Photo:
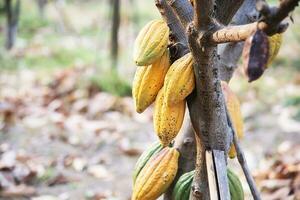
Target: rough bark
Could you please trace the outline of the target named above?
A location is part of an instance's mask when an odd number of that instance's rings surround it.
[[[189,40],[190,48],[194,58],[194,71],[196,79],[196,88],[192,98],[189,99],[189,109],[192,123],[197,135],[203,142],[205,149],[217,149],[226,152],[228,151],[229,145],[231,140],[230,136],[226,134],[228,129],[225,112],[224,99],[221,89],[218,71],[216,64],[216,46],[200,46],[197,42],[197,36],[200,34],[196,32],[195,27],[191,26],[189,30]],[[207,180],[204,174],[200,174],[200,170],[203,173],[203,164],[202,167],[196,167],[195,179],[193,183],[193,194],[192,199],[206,199],[208,198],[199,198],[199,193],[203,197],[207,194]],[[202,162],[202,151],[197,152],[197,162],[201,160]],[[200,31],[203,27],[199,27]],[[222,167],[226,167],[226,165]]]
[[[240,7],[243,4],[244,0],[217,0],[216,3],[215,11],[217,20],[221,23],[225,25],[226,25],[230,22],[232,18]],[[224,12],[225,11],[227,12]]]
[[[182,25],[186,28],[189,23],[193,20],[193,8],[189,1],[185,0],[167,0],[167,2],[172,8],[175,12],[175,13],[179,19]]]

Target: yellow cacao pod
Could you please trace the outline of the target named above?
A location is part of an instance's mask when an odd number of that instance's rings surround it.
[[[157,60],[151,65],[149,66],[138,67],[136,71],[133,83],[132,91],[133,97],[135,104],[136,110],[138,113],[142,113],[146,108],[154,102],[157,95],[159,91],[162,87],[164,83],[164,79],[170,65],[169,60],[169,52],[167,49],[164,54]]]
[[[240,103],[237,97],[234,93],[230,88],[227,83],[222,81],[221,83],[222,89],[224,96],[227,108],[232,121],[233,127],[239,139],[243,138],[244,135],[243,130],[243,120],[240,107]],[[232,143],[230,150],[229,151],[229,156],[230,158],[234,158],[236,156],[236,152],[234,147]]]
[[[166,75],[164,84],[165,94],[165,98],[168,105],[174,105],[184,100],[193,90],[195,86],[195,80],[193,68],[193,58],[190,52],[184,56],[179,59],[172,64]]]
[[[168,25],[162,20],[154,20],[149,22],[146,26],[142,28],[137,37],[134,44],[133,54],[134,62],[139,66],[145,66],[150,65],[156,60],[161,57],[168,45],[169,29]]]
[[[267,64],[268,67],[273,61],[277,55],[281,46],[282,40],[282,35],[284,34],[275,34],[272,36],[268,37],[269,43],[269,56]]]
[[[178,165],[179,152],[174,148],[165,147],[165,148],[149,160],[145,166],[139,174],[134,185],[133,191],[132,200],[156,200],[159,196],[165,192],[170,185],[174,179],[177,173]]]
[[[176,136],[180,130],[181,127],[183,122],[185,111],[185,100],[183,100],[177,103],[178,104],[170,105],[166,104],[164,97],[164,86],[159,92],[155,101],[155,107],[153,119],[154,127],[154,129],[159,138],[160,141],[163,146],[168,146]]]

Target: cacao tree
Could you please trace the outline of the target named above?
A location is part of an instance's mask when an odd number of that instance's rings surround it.
[[[227,158],[236,156],[242,168],[254,199],[261,199],[260,195],[249,170],[241,147],[238,140],[243,134],[242,123],[238,100],[227,84],[230,80],[236,68],[239,59],[243,53],[244,70],[250,82],[259,78],[272,61],[278,52],[281,42],[282,35],[288,27],[288,23],[283,20],[298,6],[299,0],[280,0],[278,7],[270,7],[264,0],[155,0],[155,4],[161,15],[163,20],[154,20],[148,23],[140,32],[136,39],[134,51],[134,58],[137,68],[133,84],[133,95],[137,112],[143,112],[149,105],[155,101],[154,119],[154,128],[160,142],[144,152],[138,161],[135,170],[135,178],[132,200],[152,200],[157,198],[164,192],[164,200],[179,199],[244,199],[243,190],[238,177],[227,168]]]

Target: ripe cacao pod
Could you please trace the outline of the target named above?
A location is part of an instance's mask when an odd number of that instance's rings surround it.
[[[229,185],[231,200],[244,200],[244,193],[242,185],[238,177],[232,170],[228,169],[227,170],[227,174]]]
[[[182,175],[178,180],[175,185],[173,192],[173,199],[176,200],[189,200],[190,193],[192,181],[193,181],[194,174],[195,170],[188,172]]]
[[[146,108],[154,102],[157,95],[164,83],[164,79],[170,65],[169,60],[169,52],[167,49],[164,54],[151,65],[149,66],[138,67],[136,71],[133,83],[132,90],[132,94],[134,99],[136,110],[138,113],[142,113]]]
[[[189,196],[191,188],[194,175],[194,171],[192,171],[182,175],[177,182],[174,188],[173,193],[173,199],[176,200],[189,200]],[[242,185],[237,175],[235,174],[228,167],[227,171],[227,175],[229,187],[230,192],[231,200],[244,200],[244,193]]]
[[[243,120],[240,107],[240,103],[237,97],[234,93],[230,88],[227,83],[222,81],[221,83],[222,89],[224,96],[227,108],[232,121],[233,127],[239,139],[243,138],[244,135],[243,130]],[[229,156],[230,158],[234,158],[236,155],[236,151],[233,144],[232,144],[230,149],[229,152]]]
[[[163,146],[168,146],[176,136],[180,130],[181,127],[183,122],[185,111],[185,100],[183,100],[174,105],[170,105],[166,104],[164,97],[164,86],[159,92],[155,101],[155,108],[153,117],[154,129],[159,138],[160,141]]]
[[[170,185],[174,179],[176,175],[178,167],[178,163],[179,153],[175,148],[166,147],[157,154],[150,159],[145,166],[141,171],[138,176],[135,183],[133,190],[132,200],[154,200],[158,198],[161,194],[165,192]]]
[[[151,157],[161,151],[163,147],[162,146],[159,142],[154,142],[149,148],[145,150],[139,158],[135,166],[133,176],[133,181],[135,184],[135,181],[140,172],[146,164]]]
[[[184,100],[193,90],[195,86],[195,80],[193,68],[193,58],[190,52],[184,56],[174,62],[171,66],[166,75],[164,84],[166,101],[168,105],[173,105]]]
[[[169,28],[167,24],[162,20],[151,20],[146,26],[142,28],[137,37],[134,44],[133,55],[134,60],[137,66],[146,66],[150,65],[156,60],[161,57],[167,47],[168,43],[169,33]]]
[[[268,38],[269,44],[269,56],[267,64],[268,67],[273,61],[277,55],[281,46],[282,40],[282,35],[284,34],[274,34],[273,36],[269,36]]]

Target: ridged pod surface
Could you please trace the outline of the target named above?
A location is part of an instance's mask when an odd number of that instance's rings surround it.
[[[191,189],[191,186],[193,179],[195,171],[194,170],[189,172],[188,172],[182,175],[181,176],[176,183],[173,192],[173,199],[176,200],[189,200],[190,193]]]
[[[145,66],[150,65],[156,60],[160,57],[161,57],[167,47],[168,43],[169,33],[169,28],[167,24],[162,20],[152,20],[142,28],[137,37],[134,44],[133,54],[134,62],[135,62],[137,66]]]
[[[193,68],[193,59],[191,53],[189,53],[174,62],[171,66],[166,75],[164,84],[166,101],[168,105],[173,105],[185,99],[193,90],[195,86],[195,80]]]
[[[135,166],[133,176],[133,181],[135,184],[135,181],[140,172],[146,164],[151,157],[155,155],[162,150],[163,147],[162,146],[159,142],[154,142],[149,148],[145,150],[139,158]]]
[[[150,159],[137,177],[133,190],[132,200],[154,200],[158,198],[161,194],[165,192],[170,185],[174,179],[176,175],[178,167],[178,163],[179,153],[175,148],[166,147],[161,151]]]
[[[230,88],[227,83],[222,81],[221,83],[222,89],[224,96],[227,108],[230,116],[232,120],[233,128],[234,128],[239,139],[243,138],[244,134],[243,129],[243,120],[240,107],[240,103],[237,97],[234,93]],[[230,150],[229,151],[229,156],[230,158],[234,158],[236,155],[236,151],[232,143]]]
[[[234,172],[229,169],[227,169],[227,174],[229,185],[231,200],[244,200],[244,193],[242,185],[238,177]]]
[[[154,129],[159,138],[160,141],[163,146],[168,146],[176,136],[180,130],[181,127],[183,122],[185,111],[185,100],[181,101],[178,103],[174,105],[169,105],[165,102],[164,95],[164,86],[159,92],[155,101],[155,106],[154,113],[153,117]]]
[[[146,108],[154,102],[157,95],[159,91],[162,87],[164,83],[164,79],[170,65],[169,60],[169,52],[167,49],[164,54],[157,60],[151,65],[149,66],[138,67],[135,74],[134,81],[133,79],[132,93],[135,104],[136,110],[138,113],[142,113]]]
[[[270,65],[277,55],[281,46],[282,40],[282,35],[284,34],[280,33],[282,34],[275,34],[272,36],[268,37],[269,43],[269,56],[267,64],[268,67]]]
[[[189,200],[189,196],[193,179],[194,175],[194,171],[192,171],[182,175],[177,182],[174,188],[173,193],[173,199],[176,200]],[[229,187],[230,192],[231,200],[244,200],[244,193],[241,182],[240,181],[237,175],[235,174],[228,167],[227,171],[227,175]]]

